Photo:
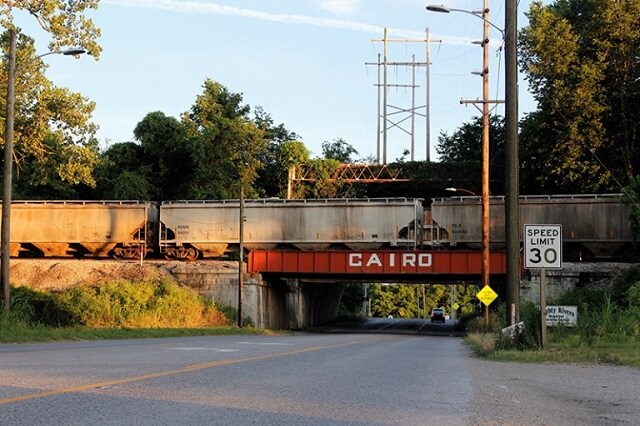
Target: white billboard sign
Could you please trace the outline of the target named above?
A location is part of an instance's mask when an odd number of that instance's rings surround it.
[[[577,306],[546,306],[546,326],[555,326],[559,325],[568,326],[577,326],[577,318],[578,314],[577,310]]]

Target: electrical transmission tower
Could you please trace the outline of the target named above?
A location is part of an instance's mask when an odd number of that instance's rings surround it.
[[[376,65],[378,69],[376,86],[378,90],[377,110],[377,164],[387,164],[388,146],[388,135],[390,130],[394,129],[409,136],[410,142],[409,152],[411,161],[415,161],[416,117],[424,118],[425,128],[426,161],[430,161],[430,127],[429,104],[430,76],[429,68],[430,64],[430,43],[442,41],[430,38],[428,28],[424,39],[392,39],[387,37],[387,28],[385,28],[383,39],[373,39],[372,42],[383,42],[383,54],[378,54],[378,61],[374,63],[366,63],[366,65]],[[416,43],[425,43],[426,49],[426,62],[417,62],[414,54],[411,61],[397,62],[388,60],[388,43]],[[389,88],[400,88],[409,89],[411,96],[411,105],[407,107],[390,103]],[[389,83],[389,67],[404,67],[411,68],[411,83]],[[416,70],[422,67],[426,68],[425,95],[425,105],[416,105],[416,98],[418,90],[421,86],[416,82]]]

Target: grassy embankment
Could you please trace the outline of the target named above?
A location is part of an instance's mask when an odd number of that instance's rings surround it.
[[[640,368],[640,278],[638,270],[627,272],[611,289],[576,290],[565,295],[553,304],[578,306],[578,325],[574,327],[548,327],[548,344],[544,349],[540,348],[540,322],[539,310],[532,304],[522,304],[521,309],[521,319],[525,322],[526,332],[517,342],[504,337],[500,331],[505,326],[496,319],[505,317],[504,313],[499,313],[493,318],[489,331],[482,331],[476,327],[466,335],[465,341],[474,352],[489,359],[500,361],[576,363],[603,363],[636,367]]]
[[[218,305],[199,296],[189,289],[168,280],[160,280],[149,282],[122,281],[90,287],[80,287],[57,293],[35,291],[24,287],[11,288],[11,311],[0,313],[0,342],[24,342],[66,340],[84,340],[189,336],[202,335],[265,334],[273,332],[252,327],[249,318],[242,321],[249,326],[241,329],[235,326],[237,317],[235,309]]]

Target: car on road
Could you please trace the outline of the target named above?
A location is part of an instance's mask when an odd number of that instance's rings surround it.
[[[436,308],[432,309],[430,318],[431,322],[440,322],[444,323],[446,321],[445,316],[444,310],[441,308]]]

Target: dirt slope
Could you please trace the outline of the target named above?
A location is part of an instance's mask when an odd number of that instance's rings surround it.
[[[145,262],[141,267],[140,262],[86,260],[48,260],[11,259],[10,264],[10,282],[15,286],[26,286],[36,289],[52,291],[57,291],[72,287],[95,284],[101,282],[112,281],[120,279],[133,280],[143,280],[157,278],[165,276],[171,277],[171,262],[161,262],[157,263]]]

